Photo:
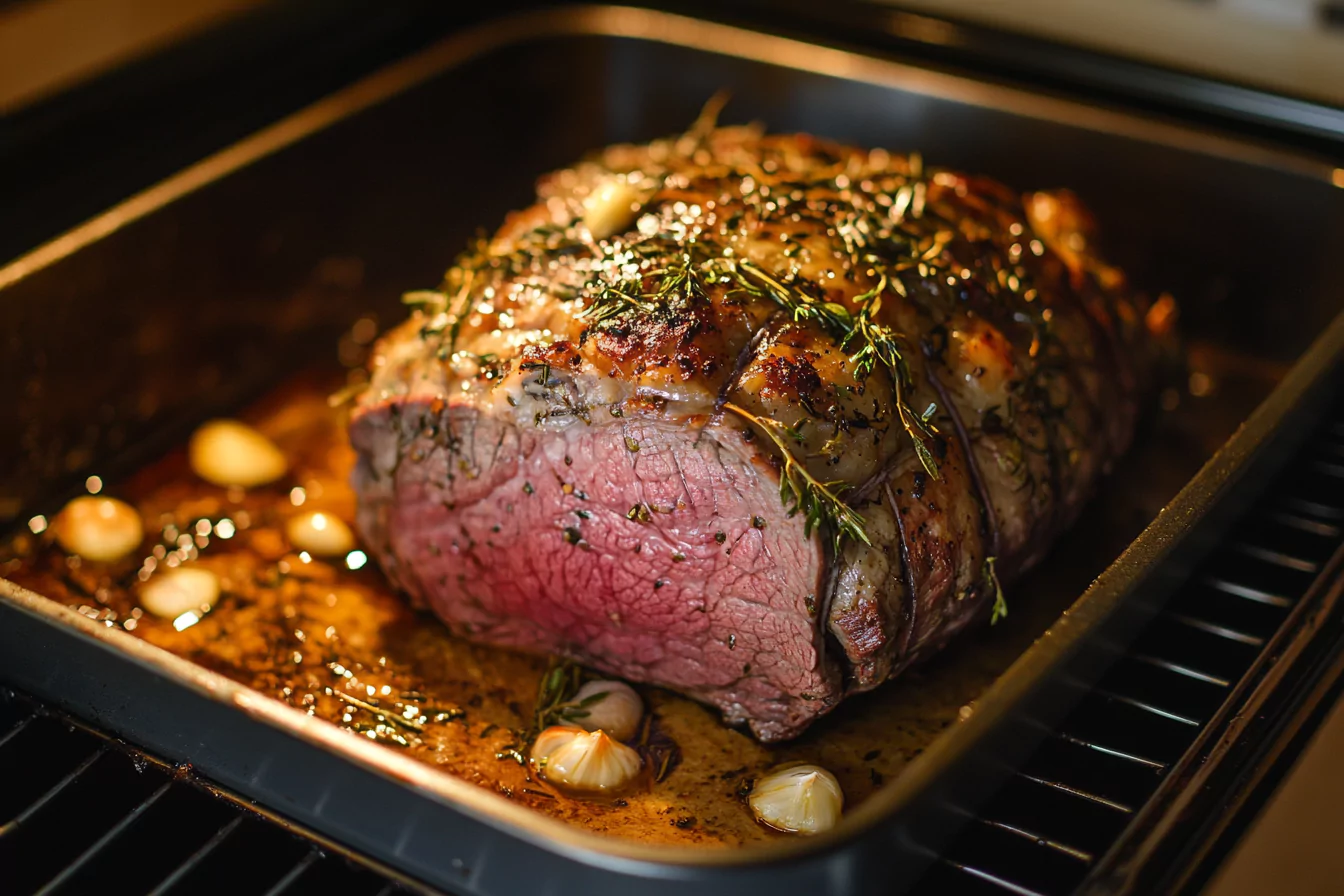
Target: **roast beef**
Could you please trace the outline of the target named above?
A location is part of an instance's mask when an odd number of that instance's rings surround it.
[[[794,737],[848,694],[877,686],[978,618],[1006,612],[999,586],[1041,557],[1130,438],[1153,354],[1147,305],[1094,253],[1091,220],[1068,192],[1018,194],[989,179],[923,166],[920,157],[703,122],[684,134],[642,146],[616,146],[539,181],[537,201],[462,253],[439,288],[407,294],[412,314],[380,340],[352,417],[360,533],[391,580],[465,638],[571,658],[606,673],[671,688],[711,705],[767,742]]]

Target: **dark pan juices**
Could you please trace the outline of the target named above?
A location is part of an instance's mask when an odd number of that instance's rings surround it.
[[[177,450],[123,482],[104,482],[101,493],[128,501],[140,511],[148,534],[141,550],[114,564],[98,564],[67,557],[48,535],[19,534],[0,553],[0,575],[306,712],[556,818],[592,831],[649,843],[728,847],[778,836],[755,823],[739,794],[754,776],[781,762],[804,761],[821,765],[837,775],[850,810],[895,776],[944,729],[972,710],[974,701],[1151,519],[1281,374],[1193,346],[1190,355],[1205,396],[1167,393],[1168,410],[1156,418],[1053,557],[1009,591],[1009,618],[993,628],[983,624],[895,682],[848,702],[796,741],[766,747],[690,700],[656,688],[640,687],[659,736],[678,745],[680,758],[659,782],[649,775],[616,799],[575,799],[550,788],[516,760],[548,659],[474,645],[451,635],[437,619],[412,607],[388,585],[372,561],[355,570],[342,561],[305,560],[285,541],[284,522],[297,512],[319,510],[353,522],[355,506],[348,480],[354,457],[346,439],[344,410],[332,410],[327,398],[343,382],[340,370],[304,374],[282,386],[239,415],[279,444],[289,459],[290,473],[274,485],[245,491],[211,486],[190,473],[184,450]],[[173,554],[218,574],[223,594],[211,612],[181,630],[139,609],[134,594],[146,557],[164,565]]]

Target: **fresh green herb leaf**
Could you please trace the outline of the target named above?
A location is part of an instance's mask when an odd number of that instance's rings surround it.
[[[582,685],[582,668],[571,661],[554,661],[539,683],[534,712],[533,726],[526,739],[529,743],[542,730],[558,721],[564,709],[569,707],[569,702]]]
[[[984,562],[984,574],[987,582],[994,590],[994,600],[990,620],[992,626],[1008,616],[1008,606],[995,569],[997,558],[990,555]]]
[[[785,425],[771,419],[759,417],[730,402],[725,405],[726,409],[742,417],[770,438],[781,453],[783,468],[780,478],[780,497],[790,516],[803,514],[805,535],[810,536],[813,530],[823,525],[831,532],[833,549],[838,551],[844,538],[852,538],[870,546],[863,517],[844,502],[841,497],[848,488],[847,484],[839,482],[822,482],[811,475],[795,456],[787,439],[790,431]]]
[[[610,692],[603,691],[588,696],[579,701],[572,701],[562,706],[559,713],[559,719],[566,721],[577,721],[590,717],[592,707],[607,697]]]

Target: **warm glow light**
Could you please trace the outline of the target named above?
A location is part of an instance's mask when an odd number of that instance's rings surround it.
[[[358,570],[362,568],[367,564],[368,556],[362,551],[356,550],[349,553],[346,558],[346,564],[349,569],[354,570]]]
[[[1336,168],[1332,173],[1332,183],[1337,187],[1344,188],[1344,168]]]
[[[46,517],[42,515],[38,515],[31,518],[28,523],[31,532],[35,535],[41,534],[47,529],[48,523]],[[359,564],[363,566],[363,559]],[[359,567],[352,566],[351,569]],[[361,552],[353,552],[357,554]]]
[[[312,558],[310,554],[306,551],[301,551],[299,554],[299,558],[302,562],[306,564],[311,562]]]
[[[86,481],[86,489],[91,494],[97,494],[102,490],[103,482],[100,477],[95,475],[87,478]]]
[[[223,539],[229,539],[234,535],[236,530],[233,522],[227,518],[221,520],[214,528],[215,535]]]
[[[304,504],[307,496],[304,488],[297,486],[291,489],[290,495],[290,499],[293,506],[300,506]]]

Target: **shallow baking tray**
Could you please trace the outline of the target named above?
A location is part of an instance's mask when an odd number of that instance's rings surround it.
[[[1054,558],[1016,588],[1015,636],[1031,646],[977,698],[973,714],[935,738],[906,770],[827,835],[737,850],[696,851],[644,846],[582,833],[334,727],[0,580],[0,677],[201,772],[338,841],[454,892],[673,892],[689,884],[717,894],[753,887],[845,893],[891,892],[916,876],[940,843],[995,786],[1219,535],[1220,521],[1247,497],[1235,484],[1262,480],[1335,388],[1344,339],[1344,272],[1330,254],[1344,236],[1344,194],[1330,165],[1263,145],[847,51],[645,10],[587,7],[508,18],[447,39],[182,172],[0,270],[0,386],[12,399],[0,412],[0,521],[57,500],[94,467],[109,476],[149,460],[204,415],[257,393],[300,365],[331,356],[345,327],[370,308],[391,321],[402,289],[431,282],[475,227],[528,200],[533,176],[610,141],[649,138],[683,128],[710,93],[727,86],[735,99],[724,117],[924,153],[931,163],[987,172],[1022,188],[1065,185],[1079,191],[1104,223],[1106,249],[1144,288],[1171,290],[1181,301],[1201,398],[1173,390],[1178,407],[1151,424],[1117,481],[1146,483],[1141,500],[1112,485]],[[991,642],[991,633],[953,649],[938,670]]]

